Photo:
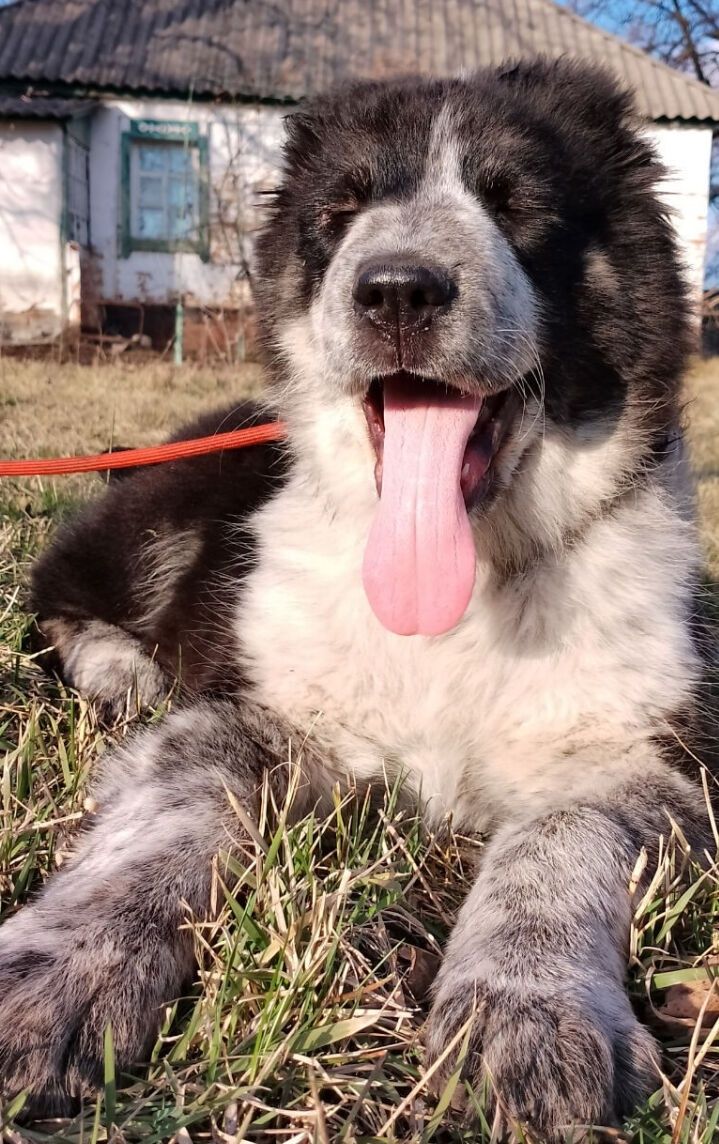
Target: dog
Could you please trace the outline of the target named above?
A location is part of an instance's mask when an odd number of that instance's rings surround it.
[[[556,1141],[572,1123],[618,1124],[660,1082],[658,1046],[633,1013],[624,984],[638,857],[645,850],[649,872],[674,821],[700,857],[711,839],[696,753],[716,735],[701,697],[709,646],[697,619],[700,561],[681,426],[680,382],[690,344],[689,310],[671,224],[657,192],[663,173],[627,96],[606,73],[577,63],[539,59],[459,78],[363,82],[309,103],[288,119],[283,174],[257,246],[256,302],[270,386],[264,406],[239,405],[185,429],[187,437],[282,417],[288,441],[138,472],[115,486],[59,534],[33,572],[33,609],[63,679],[112,712],[122,711],[129,691],[151,707],[180,679],[183,697],[160,725],[141,732],[107,762],[95,797],[99,807],[68,865],[0,929],[0,1086],[6,1095],[29,1089],[31,1107],[61,1112],[102,1080],[103,1030],[111,1023],[118,1069],[142,1059],[157,1032],[160,1008],[184,988],[194,961],[183,909],[208,916],[212,857],[244,836],[227,794],[251,812],[266,774],[279,798],[288,780],[288,743],[300,773],[295,813],[326,804],[335,783],[368,785],[397,773],[432,824],[445,818],[487,837],[481,867],[446,947],[427,1027],[427,1059],[434,1063],[468,1020],[472,1028],[463,1076],[480,1093],[488,1078],[498,1123]],[[455,1066],[451,1057],[436,1071],[440,1084]]]

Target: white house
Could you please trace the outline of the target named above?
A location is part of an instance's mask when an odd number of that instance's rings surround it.
[[[19,0],[0,10],[0,344],[44,343],[85,330],[120,335],[147,334],[159,349],[173,342],[184,351],[233,353],[251,315],[252,237],[261,219],[260,192],[274,185],[285,113],[305,96],[348,78],[406,73],[453,74],[535,53],[578,55],[604,63],[631,89],[671,177],[662,189],[671,203],[692,286],[698,298],[703,282],[711,143],[719,118],[719,95],[547,0],[365,0],[118,0]]]

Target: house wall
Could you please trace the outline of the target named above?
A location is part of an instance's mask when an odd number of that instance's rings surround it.
[[[252,237],[261,219],[256,203],[257,193],[274,186],[283,129],[281,109],[248,105],[227,106],[204,103],[121,98],[104,103],[93,117],[91,136],[91,236],[94,264],[93,273],[86,275],[107,303],[140,302],[173,305],[180,295],[187,306],[238,307],[249,299],[242,263],[251,261]],[[121,138],[132,118],[197,122],[200,134],[209,139],[210,217],[211,250],[209,262],[194,253],[131,252],[126,258],[121,255],[120,228],[122,205]]]
[[[681,252],[694,303],[698,311],[703,291],[708,219],[708,206],[712,137],[711,127],[673,123],[653,125],[648,132],[660,157],[667,169],[668,176],[658,188],[670,207],[679,239]]]
[[[46,341],[59,336],[63,329],[66,309],[64,279],[67,268],[61,245],[63,198],[63,132],[58,124],[12,121],[0,123],[0,343]]]
[[[230,106],[163,100],[117,99],[103,104],[93,116],[90,128],[91,256],[83,255],[83,311],[92,315],[94,300],[171,305],[182,295],[187,305],[240,308],[249,298],[242,264],[252,262],[252,239],[261,219],[257,193],[275,185],[285,114],[281,108],[248,105]],[[62,245],[63,179],[63,130],[57,123],[0,122],[0,341],[42,341],[58,337],[68,319],[76,317],[80,254],[71,244]],[[198,254],[133,252],[126,258],[120,257],[121,181],[121,137],[132,117],[196,122],[209,141],[211,259],[204,263]],[[671,175],[660,188],[672,209],[692,289],[699,300],[703,283],[711,141],[710,128],[675,124],[653,125],[647,129]]]
[[[93,278],[105,300],[173,304],[181,294],[188,305],[240,307],[248,296],[241,265],[252,260],[252,237],[262,216],[257,204],[257,193],[272,187],[276,179],[285,113],[282,108],[246,105],[229,106],[184,101],[120,98],[105,103],[93,117],[91,143],[92,241],[97,267]],[[132,118],[194,121],[209,139],[211,260],[204,263],[198,255],[136,252],[121,258],[119,238],[122,187],[120,139]],[[698,301],[703,285],[711,140],[711,128],[679,124],[651,125],[648,132],[671,175],[660,189],[672,208],[690,284]]]

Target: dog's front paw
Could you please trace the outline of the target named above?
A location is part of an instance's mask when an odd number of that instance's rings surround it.
[[[659,1084],[658,1057],[654,1038],[637,1022],[625,993],[613,983],[597,987],[588,981],[586,988],[536,993],[528,982],[498,986],[475,981],[457,980],[448,973],[443,974],[426,1032],[428,1063],[436,1063],[455,1038],[456,1044],[436,1070],[432,1087],[441,1094],[454,1070],[466,1036],[460,1034],[465,1025],[469,1031],[468,1048],[454,1102],[471,1118],[473,1101],[464,1099],[464,1082],[470,1083],[478,1102],[489,1101],[489,1116],[495,1116],[504,1136],[510,1138],[518,1125],[534,1139],[556,1143],[580,1139],[582,1126],[614,1126]]]
[[[131,656],[123,651],[113,659],[108,654],[99,667],[94,664],[92,673],[86,668],[83,674],[73,676],[73,686],[91,699],[102,722],[110,724],[129,717],[138,712],[156,708],[166,701],[172,690],[172,685],[157,663],[140,649],[132,649]]]
[[[156,1014],[146,1005],[144,982],[152,972],[151,965],[133,965],[132,949],[121,950],[97,934],[69,930],[62,934],[33,925],[31,907],[0,927],[0,1097],[7,1102],[23,1091],[27,1092],[23,1116],[65,1116],[74,1112],[80,1099],[93,1093],[103,1082],[105,1031],[110,1024],[114,1040],[116,1064],[121,1068],[142,1057],[157,1026]]]
[[[71,622],[63,619],[47,619],[41,625],[41,638],[53,648],[53,660],[59,665],[60,673],[66,682],[93,701],[100,718],[105,722],[112,723],[137,711],[156,707],[167,699],[172,689],[171,683],[157,662],[134,637],[113,625],[97,620]]]

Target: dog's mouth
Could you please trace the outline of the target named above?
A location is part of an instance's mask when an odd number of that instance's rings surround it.
[[[450,404],[453,398],[468,402],[478,413],[465,447],[460,474],[460,486],[468,512],[479,505],[489,489],[493,461],[505,439],[514,411],[511,391],[506,389],[489,397],[479,398],[463,394],[455,388],[435,381],[399,372],[387,378],[377,378],[371,384],[363,400],[363,407],[369,431],[370,439],[376,455],[375,474],[378,496],[382,491],[385,431],[385,387],[389,385],[392,390],[403,387],[408,395],[415,389],[418,398],[429,404]]]
[[[476,556],[468,513],[485,497],[491,485],[493,464],[509,429],[514,409],[513,394],[507,390],[492,396],[465,393],[436,381],[400,372],[372,381],[362,404],[376,457],[375,476],[380,500],[367,545],[363,569],[364,586],[373,610],[385,627],[399,634],[438,635],[455,627],[467,608],[474,584]]]

